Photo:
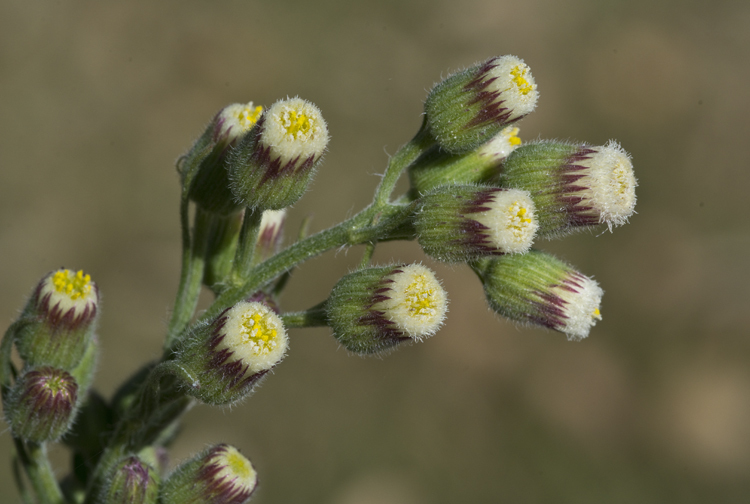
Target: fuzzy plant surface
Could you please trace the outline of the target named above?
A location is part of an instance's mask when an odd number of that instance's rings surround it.
[[[422,342],[439,330],[446,316],[448,297],[435,273],[421,264],[371,264],[372,253],[381,241],[416,240],[428,256],[441,261],[467,264],[483,285],[488,304],[495,312],[517,323],[547,327],[573,340],[583,340],[601,317],[600,306],[603,291],[595,280],[550,254],[532,247],[536,238],[557,238],[584,229],[621,226],[634,213],[636,181],[629,156],[614,140],[603,146],[544,140],[523,144],[516,123],[535,109],[539,92],[529,66],[515,56],[495,57],[447,77],[428,93],[421,128],[390,160],[369,206],[333,227],[282,246],[287,209],[304,194],[321,163],[329,142],[328,126],[317,106],[296,96],[269,105],[231,104],[219,111],[177,164],[181,185],[182,269],[160,359],[146,364],[123,383],[112,397],[104,398],[91,387],[98,354],[99,291],[94,280],[82,270],[64,268],[44,274],[1,342],[0,381],[5,418],[14,441],[15,479],[24,502],[48,504],[193,503],[245,503],[251,499],[260,479],[250,461],[234,446],[215,444],[169,471],[167,455],[184,414],[196,403],[225,407],[247,398],[289,351],[288,328],[327,326],[340,345],[356,355],[385,355],[404,343]],[[359,268],[339,279],[327,299],[311,301],[306,311],[285,312],[280,298],[294,270],[325,251],[365,244]],[[49,443],[63,443],[72,455],[74,472],[59,480],[47,456]],[[196,316],[198,297],[203,288],[213,292],[213,303]],[[393,195],[398,179],[406,173],[411,185],[405,194]],[[23,364],[18,367],[10,357],[15,348]]]

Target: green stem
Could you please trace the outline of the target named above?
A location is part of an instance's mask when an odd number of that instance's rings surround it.
[[[168,328],[165,348],[170,348],[175,339],[188,325],[194,314],[201,288],[205,264],[206,235],[209,225],[210,215],[199,208],[196,208],[194,230],[192,240],[190,235],[189,216],[189,200],[185,191],[181,203],[181,215],[183,244],[183,250],[181,276],[176,300]]]
[[[19,459],[24,467],[30,483],[41,504],[64,504],[65,500],[59,485],[56,479],[46,454],[46,445],[29,442],[27,446],[19,438],[14,438],[14,441]]]
[[[284,313],[281,317],[286,328],[320,327],[329,325],[326,310],[326,305],[327,301],[325,301],[305,311]]]
[[[413,212],[414,205],[393,205],[387,204],[380,208],[373,204],[349,219],[333,227],[315,234],[291,246],[260,264],[253,269],[249,280],[241,286],[230,288],[217,297],[214,303],[200,318],[199,322],[211,320],[228,307],[233,305],[250,295],[272,280],[300,263],[317,256],[330,249],[361,244],[380,240],[387,237],[391,231],[398,228]]]
[[[238,285],[246,282],[252,268],[253,258],[256,247],[257,238],[263,212],[257,209],[247,208],[245,212],[239,238],[231,275],[231,283]]]
[[[33,504],[34,502],[33,497],[24,484],[23,477],[21,473],[21,462],[17,453],[13,458],[12,462],[13,476],[22,501],[25,504]]]
[[[375,206],[382,206],[388,202],[398,180],[404,170],[426,150],[436,142],[430,133],[425,116],[421,127],[413,139],[399,149],[390,160],[388,166],[379,186],[376,190],[375,197]]]

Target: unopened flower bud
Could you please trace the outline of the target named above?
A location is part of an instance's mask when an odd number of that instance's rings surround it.
[[[483,63],[452,75],[434,87],[425,102],[425,111],[430,131],[440,146],[447,151],[455,154],[470,151],[488,140],[495,135],[505,126],[522,118],[535,108],[538,97],[537,87],[528,67],[521,59],[511,55],[492,58]]]
[[[156,470],[137,457],[131,456],[124,459],[118,463],[102,493],[100,502],[108,504],[155,504],[158,498],[160,478]]]
[[[262,303],[242,301],[224,311],[213,321],[197,328],[182,344],[174,361],[165,363],[185,382],[186,393],[206,403],[216,405],[229,404],[248,395],[254,386],[266,373],[283,359],[288,347],[288,336],[280,318],[272,309]]]
[[[616,142],[611,141],[604,146],[592,146],[559,142],[543,141],[524,145],[515,150],[505,162],[499,180],[500,185],[528,190],[535,202],[540,223],[540,236],[549,237],[559,236],[577,230],[605,223],[611,231],[612,227],[624,224],[633,213],[636,201],[635,189],[637,185],[629,155]]]
[[[496,178],[501,169],[503,162],[511,152],[521,145],[521,140],[518,135],[520,129],[515,126],[507,126],[488,141],[475,149],[462,154],[451,154],[443,150],[438,146],[434,146],[417,159],[408,169],[411,186],[418,194],[423,194],[440,185],[483,183]]]
[[[233,447],[223,443],[210,448],[180,465],[166,480],[162,486],[160,500],[161,504],[243,504],[249,501],[258,483],[257,474],[249,460]]]
[[[335,286],[327,303],[327,314],[334,336],[347,350],[359,354],[379,353],[406,341],[419,341],[434,334],[442,324],[447,310],[447,295],[431,270],[419,264],[406,265],[368,268],[343,276]]]
[[[286,209],[280,210],[268,210],[263,213],[257,237],[255,252],[253,256],[253,262],[257,264],[269,258],[280,250],[281,245],[283,238],[283,231],[286,218]]]
[[[525,254],[511,255],[483,260],[475,264],[475,269],[483,283],[486,296],[491,307],[499,314],[513,321],[546,327],[566,334],[569,340],[579,340],[588,336],[591,327],[601,318],[600,305],[603,292],[596,281],[580,273],[566,263],[544,252],[533,250]]]
[[[5,409],[5,414],[14,436],[30,441],[37,442],[55,441],[66,433],[73,419],[77,401],[78,387],[75,380],[70,374],[63,370],[46,366],[31,369],[19,378],[11,390]]]
[[[44,365],[70,370],[78,365],[91,343],[98,311],[99,296],[97,287],[83,271],[74,272],[67,269],[60,269],[45,276],[35,289],[22,315],[28,321],[18,332],[16,342],[20,354],[28,366],[34,367]]]
[[[233,151],[229,166],[232,191],[236,200],[245,206],[263,210],[273,209],[279,210],[293,204],[304,194],[328,144],[329,138],[327,126],[318,108],[311,103],[299,98],[279,100],[266,110],[255,129],[241,141]]]
[[[205,211],[224,215],[234,213],[243,206],[234,197],[229,187],[229,178],[227,170],[227,159],[232,147],[255,126],[263,111],[262,107],[250,102],[246,104],[232,104],[219,111],[189,152],[182,158],[183,174],[192,169],[196,171],[189,190],[190,198]]]
[[[449,185],[438,187],[420,198],[414,221],[418,240],[427,255],[448,262],[462,262],[490,255],[526,252],[531,246],[538,226],[533,202],[526,191],[465,185]]]

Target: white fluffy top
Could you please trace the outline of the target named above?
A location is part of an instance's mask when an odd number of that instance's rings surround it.
[[[596,281],[583,275],[577,275],[575,280],[581,287],[576,287],[577,292],[571,292],[561,288],[555,289],[557,294],[567,303],[564,309],[567,318],[563,326],[558,329],[566,334],[570,340],[579,340],[587,337],[591,328],[601,319],[600,307],[603,291]]]
[[[215,464],[221,469],[212,477],[216,481],[231,485],[239,491],[243,493],[251,493],[257,484],[257,474],[250,461],[235,448],[224,444],[208,462],[211,464]]]
[[[538,99],[537,86],[528,66],[520,58],[510,55],[494,58],[493,66],[487,73],[483,80],[494,79],[488,87],[488,91],[500,91],[499,99],[504,101],[504,106],[512,111],[509,121],[525,115],[534,110]]]
[[[313,156],[316,161],[323,154],[327,146],[329,139],[328,129],[319,109],[313,104],[297,97],[278,101],[268,108],[265,114],[264,128],[260,138],[261,144],[271,148],[272,157],[281,159],[282,164],[295,159],[303,161]]]
[[[282,360],[288,348],[288,336],[281,320],[272,310],[262,303],[242,301],[238,303],[226,313],[226,321],[222,331],[224,337],[216,350],[228,349],[234,353],[233,358],[240,358],[248,367],[244,376],[249,376],[269,369]]]
[[[523,253],[529,250],[532,244],[539,226],[535,211],[535,207],[528,191],[509,189],[496,192],[494,198],[486,205],[491,209],[481,213],[470,214],[471,218],[488,227],[488,232],[492,245],[499,251],[505,253]]]
[[[245,104],[235,103],[224,108],[218,115],[217,122],[219,129],[215,136],[229,143],[243,135],[253,127],[261,116],[263,110],[261,106],[255,106],[252,101]]]
[[[634,212],[636,201],[635,189],[637,185],[630,157],[618,143],[613,140],[601,147],[595,147],[596,152],[589,159],[579,162],[589,168],[586,178],[582,180],[581,184],[587,186],[590,190],[582,194],[600,215],[600,222],[606,222],[610,230],[614,226],[618,226],[626,223],[628,219]]]
[[[394,282],[388,285],[392,290],[386,293],[389,299],[378,303],[374,308],[385,311],[386,317],[397,325],[399,330],[413,339],[417,340],[434,334],[442,324],[447,310],[447,297],[446,293],[432,271],[421,264],[412,264],[399,268],[402,272],[393,274],[390,278]]]

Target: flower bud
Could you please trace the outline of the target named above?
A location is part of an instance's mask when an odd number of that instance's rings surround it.
[[[45,366],[31,369],[19,378],[11,390],[5,409],[6,417],[14,436],[29,441],[37,442],[54,441],[66,433],[73,419],[77,401],[78,386],[74,378],[66,371]]]
[[[490,255],[526,252],[531,246],[538,226],[533,202],[526,191],[465,185],[446,185],[437,188],[420,198],[414,221],[418,240],[427,255],[448,262],[467,261]]]
[[[253,261],[256,264],[265,260],[277,253],[280,249],[283,238],[283,231],[286,218],[286,209],[280,210],[268,210],[263,213],[258,233]]]
[[[236,201],[229,187],[229,178],[227,170],[227,159],[232,147],[255,126],[262,113],[263,108],[250,102],[246,104],[232,104],[219,111],[190,151],[182,158],[183,171],[191,169],[196,170],[189,192],[190,198],[205,211],[226,215],[238,211],[242,205]]]
[[[198,327],[182,344],[174,361],[165,363],[186,383],[186,393],[206,403],[216,405],[229,404],[248,395],[257,381],[284,358],[288,345],[287,333],[279,316],[263,303],[242,301],[221,313],[214,321]]]
[[[225,444],[219,444],[203,452],[180,465],[167,479],[162,486],[160,500],[161,504],[242,504],[248,502],[258,483],[257,474],[249,460],[233,447]]]
[[[537,87],[527,65],[520,58],[508,55],[489,59],[483,63],[452,75],[434,87],[425,102],[425,111],[429,128],[434,138],[442,148],[451,153],[458,154],[474,149],[494,136],[506,125],[520,119],[535,108],[538,97]]]
[[[518,322],[542,326],[564,333],[569,340],[579,340],[588,336],[591,327],[601,318],[600,305],[603,292],[596,281],[580,273],[564,262],[544,252],[533,250],[525,254],[510,255],[481,261],[475,264],[475,270],[482,281],[487,299],[493,310],[505,317]]]
[[[100,502],[108,504],[156,504],[159,490],[159,476],[156,470],[135,456],[130,456],[119,462],[103,491]]]
[[[318,108],[311,103],[299,98],[279,100],[267,109],[258,122],[257,128],[239,142],[230,159],[229,170],[232,191],[236,200],[245,206],[263,210],[273,209],[278,210],[293,204],[303,195],[327,146],[329,139],[327,126]]]
[[[327,304],[327,314],[334,336],[347,350],[362,355],[382,352],[405,341],[419,341],[434,334],[442,324],[447,310],[447,295],[431,270],[419,264],[368,268],[352,273],[341,278],[334,288]]]
[[[515,150],[504,163],[499,182],[502,186],[528,190],[535,202],[540,223],[539,236],[549,237],[558,236],[580,229],[584,229],[605,222],[609,229],[624,224],[633,213],[636,200],[635,189],[637,185],[629,155],[616,142],[610,141],[605,147],[544,141],[524,145]]]
[[[496,178],[502,167],[503,160],[522,143],[518,136],[519,128],[514,126],[507,126],[487,142],[475,149],[462,154],[451,154],[443,150],[438,146],[434,146],[417,159],[409,168],[408,172],[411,185],[419,194],[423,194],[440,185],[482,183]]]
[[[79,364],[91,342],[98,311],[99,296],[97,287],[91,280],[89,275],[80,270],[76,273],[67,269],[60,269],[45,276],[35,289],[22,316],[29,321],[17,333],[16,342],[19,353],[28,366],[35,367],[45,365],[70,370]]]

